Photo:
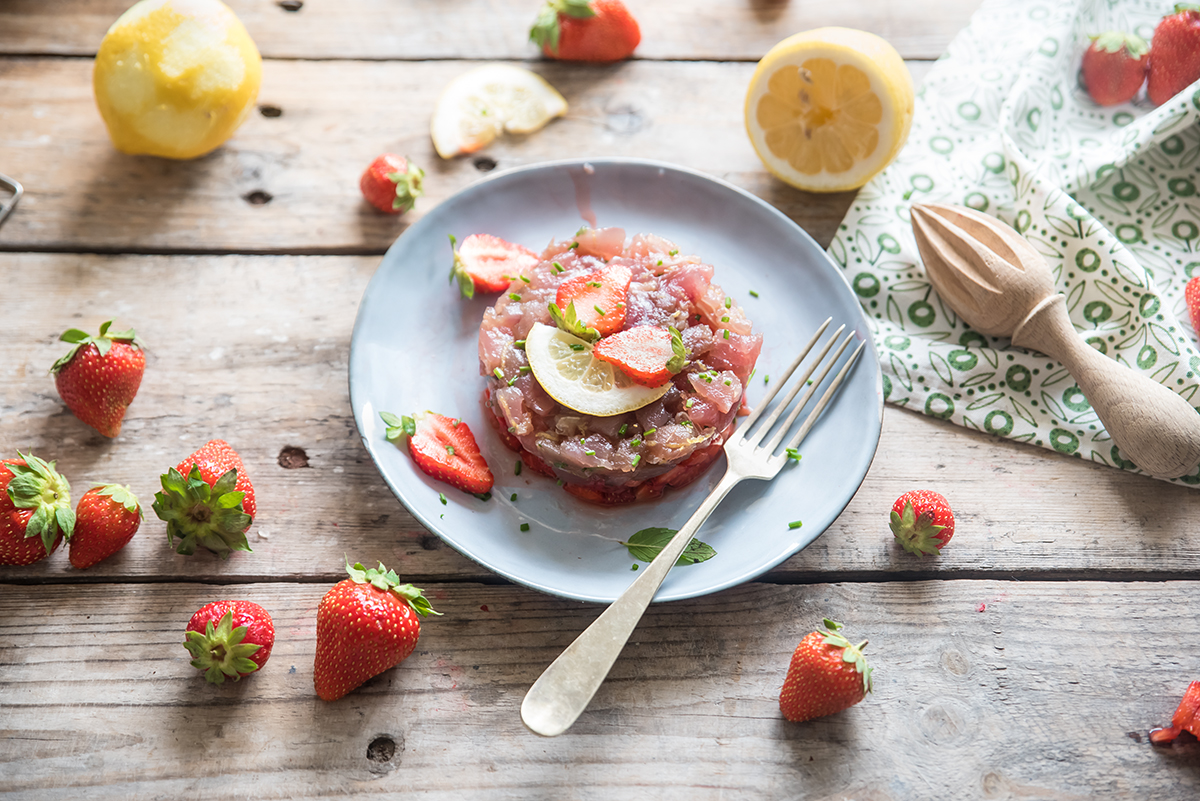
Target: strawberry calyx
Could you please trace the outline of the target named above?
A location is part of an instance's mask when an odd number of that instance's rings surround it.
[[[407,211],[413,208],[417,198],[423,195],[423,181],[425,174],[423,170],[415,165],[406,156],[407,167],[406,172],[391,172],[386,174],[387,178],[394,183],[396,196],[393,200],[392,207],[394,211]]]
[[[109,320],[101,324],[98,335],[94,337],[79,329],[71,328],[64,332],[59,339],[73,344],[72,348],[52,365],[51,373],[56,374],[69,364],[80,350],[90,344],[95,344],[101,358],[106,356],[114,342],[125,342],[139,348],[143,348],[143,343],[137,338],[136,333],[133,329],[119,332],[108,332],[113,321]]]
[[[595,16],[596,12],[590,7],[590,0],[547,0],[540,10],[530,31],[530,40],[541,46],[556,50],[558,46],[561,30],[559,22],[559,13],[581,19]]]
[[[1200,4],[1194,3],[1177,3],[1174,7],[1174,13],[1179,14],[1187,12],[1195,12],[1200,13]]]
[[[842,661],[854,666],[857,672],[863,676],[863,684],[864,692],[872,692],[872,684],[871,675],[873,669],[868,665],[862,652],[868,644],[870,640],[865,640],[856,645],[851,643],[845,636],[839,633],[844,625],[827,618],[822,620],[827,631],[821,633],[824,637],[823,644],[842,649]]]
[[[226,612],[215,627],[211,619],[206,622],[205,632],[187,631],[184,646],[193,657],[190,665],[203,671],[206,679],[209,683],[222,684],[227,676],[237,681],[242,675],[257,671],[259,666],[248,657],[263,647],[258,644],[242,643],[249,629],[245,626],[232,627],[233,610]]]
[[[144,514],[137,497],[128,486],[115,484],[92,487],[99,495],[111,498],[116,503],[124,508],[128,512],[137,514],[140,519],[144,519]]]
[[[1139,60],[1149,52],[1150,46],[1143,38],[1135,34],[1116,30],[1112,30],[1090,37],[1097,48],[1109,53],[1118,53],[1125,49],[1133,60]]]
[[[388,570],[380,561],[377,568],[366,568],[359,562],[351,566],[346,556],[346,570],[351,580],[356,583],[367,583],[382,591],[392,593],[405,602],[422,618],[430,614],[439,615],[443,614],[433,609],[429,601],[424,595],[422,590],[409,583],[402,584],[394,570]]]
[[[74,533],[75,513],[71,506],[69,481],[55,470],[56,461],[47,462],[31,454],[18,454],[25,464],[7,463],[3,466],[14,475],[7,485],[7,494],[15,507],[35,510],[26,525],[25,537],[39,537],[49,554],[60,532],[68,541]]]
[[[908,552],[919,555],[926,554],[937,556],[943,543],[936,535],[947,526],[933,524],[933,512],[926,511],[917,516],[912,502],[906,500],[902,515],[893,510],[890,514],[890,528],[900,545]]]
[[[557,327],[562,330],[587,342],[593,343],[599,340],[601,336],[598,330],[588,326],[579,320],[573,300],[571,301],[564,312],[554,301],[549,304],[549,312]]]
[[[243,510],[245,493],[234,489],[237,481],[237,469],[232,467],[211,486],[202,477],[198,466],[193,464],[186,478],[173,467],[161,476],[162,491],[157,493],[152,507],[158,517],[167,523],[168,542],[181,555],[193,555],[198,544],[226,558],[232,550],[251,551],[244,533],[253,518]]]
[[[457,238],[452,234],[448,234],[454,256],[450,274],[450,280],[457,283],[462,296],[471,300],[475,294],[475,282],[469,273],[457,247]]]

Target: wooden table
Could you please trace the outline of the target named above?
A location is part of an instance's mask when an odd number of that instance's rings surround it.
[[[972,432],[888,406],[876,461],[849,507],[814,544],[758,580],[706,598],[653,606],[589,710],[564,737],[543,740],[523,728],[517,711],[527,686],[601,609],[513,586],[466,559],[419,526],[386,488],[358,439],[345,381],[351,329],[360,296],[387,246],[424,212],[490,170],[574,155],[625,155],[671,160],[730,181],[775,204],[826,245],[853,195],[810,196],[777,183],[762,168],[742,131],[741,102],[756,59],[791,32],[833,23],[869,29],[892,41],[919,80],[978,4],[973,0],[748,0],[628,0],[645,33],[635,60],[609,67],[542,62],[525,37],[537,0],[308,0],[295,12],[267,0],[232,1],[266,58],[259,110],[225,147],[193,163],[128,157],[112,149],[91,98],[91,54],[129,0],[7,0],[0,4],[0,170],[24,182],[28,194],[0,233],[0,454],[31,450],[57,462],[78,489],[97,479],[129,483],[148,503],[161,472],[212,436],[230,440],[244,457],[260,498],[249,554],[176,556],[153,514],[123,553],[85,572],[71,569],[63,552],[28,568],[0,568],[0,797],[48,799],[329,798],[368,793],[392,798],[635,799],[1185,799],[1200,792],[1200,745],[1153,749],[1144,733],[1166,722],[1198,666],[1200,570],[1196,492]],[[415,655],[337,703],[320,702],[312,691],[316,603],[342,572],[342,556],[384,562],[429,591],[444,616],[427,622]],[[566,94],[572,113],[535,135],[496,142],[481,159],[438,160],[427,135],[433,101],[449,79],[485,58],[529,64]],[[106,441],[66,412],[47,373],[67,326],[92,328],[114,316],[149,342],[147,375],[118,440]],[[793,647],[826,615],[871,639],[876,693],[845,713],[799,725],[781,720],[776,697]],[[188,665],[181,630],[199,605],[226,596],[258,601],[273,612],[279,637],[268,668],[250,680],[210,687]],[[959,519],[955,541],[939,559],[916,560],[893,545],[886,514],[902,491],[929,486],[950,497]],[[357,175],[380,151],[406,153],[427,169],[427,196],[399,222],[360,202]]]

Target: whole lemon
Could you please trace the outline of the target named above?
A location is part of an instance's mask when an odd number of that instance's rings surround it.
[[[175,159],[192,159],[210,152],[227,140],[254,108],[261,82],[261,55],[237,16],[220,0],[141,0],[120,16],[105,35],[95,59],[93,85],[97,104],[116,149],[129,154],[146,154]]]

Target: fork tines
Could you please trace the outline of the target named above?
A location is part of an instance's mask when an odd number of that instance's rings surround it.
[[[840,326],[796,381],[782,401],[774,406],[765,420],[752,434],[747,434],[811,352],[832,321],[829,317],[819,328],[788,368],[782,378],[756,408],[734,436],[746,436],[748,445],[757,446],[766,434],[772,430],[782,414],[790,407],[801,390],[808,388],[765,447],[768,453],[774,453],[789,431],[800,413],[809,403],[815,393],[856,335],[853,329],[847,334],[828,361],[826,357],[838,342],[846,326]],[[785,449],[796,448],[805,437],[856,361],[866,343],[862,341],[844,363],[799,429],[786,444]],[[814,372],[824,364],[817,377],[813,377]]]

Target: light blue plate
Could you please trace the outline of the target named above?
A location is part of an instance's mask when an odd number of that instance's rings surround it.
[[[362,298],[352,339],[349,374],[352,408],[363,442],[391,490],[424,526],[476,562],[515,582],[561,597],[611,603],[636,576],[631,555],[619,541],[648,526],[679,528],[717,482],[723,470],[723,459],[699,480],[656,501],[607,509],[584,503],[529,469],[515,476],[516,455],[503,445],[483,416],[477,345],[478,323],[494,296],[465,301],[447,280],[453,256],[447,234],[490,233],[539,251],[553,239],[570,237],[585,222],[662,235],[716,267],[715,281],[740,303],[766,341],[748,392],[751,404],[765,395],[764,377],[780,373],[828,315],[870,338],[860,306],[842,273],[804,231],[772,206],[729,184],[677,166],[635,159],[550,162],[496,174],[457,193],[418,220],[389,249]],[[819,536],[848,504],[869,469],[880,436],[883,405],[882,378],[876,353],[868,346],[838,396],[801,446],[802,462],[788,465],[773,482],[745,481],[726,498],[698,535],[718,552],[709,562],[674,568],[658,593],[657,601],[697,597],[746,582],[788,558]],[[496,478],[492,500],[484,502],[433,480],[417,470],[404,449],[386,441],[379,411],[407,415],[422,409],[463,418],[474,433]]]

